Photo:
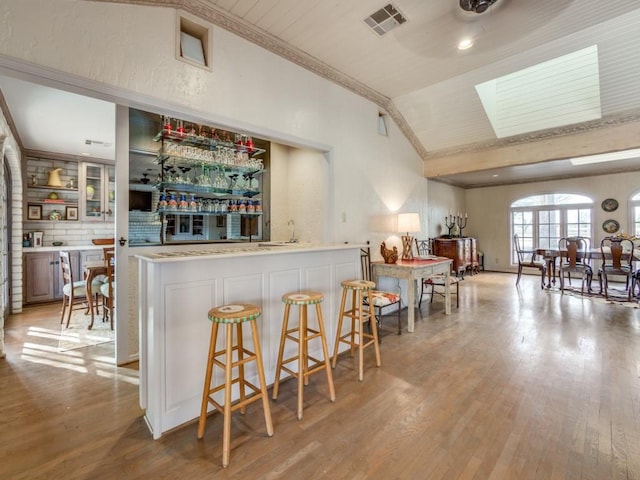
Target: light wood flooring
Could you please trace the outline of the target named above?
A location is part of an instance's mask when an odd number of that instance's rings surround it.
[[[6,320],[6,359],[0,361],[0,479],[280,479],[640,479],[640,310],[541,291],[538,277],[525,276],[517,290],[514,275],[484,272],[462,281],[460,307],[445,317],[441,298],[423,303],[414,334],[395,335],[395,316],[385,316],[380,369],[374,366],[373,351],[367,352],[364,383],[357,380],[357,362],[342,355],[334,372],[337,400],[330,403],[323,374],[314,375],[305,391],[304,420],[296,421],[296,382],[282,382],[278,401],[271,401],[275,435],[267,438],[260,403],[249,406],[247,414],[233,413],[230,467],[221,468],[221,415],[209,416],[204,440],[196,440],[196,423],[188,424],[153,441],[138,406],[137,365],[115,368],[111,363],[113,345],[100,345],[59,354],[37,327],[58,329],[58,306],[31,308]]]

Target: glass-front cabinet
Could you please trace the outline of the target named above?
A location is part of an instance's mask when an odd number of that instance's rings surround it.
[[[94,163],[82,163],[80,166],[79,178],[80,198],[80,216],[83,221],[113,221],[115,212],[115,166],[111,165]]]

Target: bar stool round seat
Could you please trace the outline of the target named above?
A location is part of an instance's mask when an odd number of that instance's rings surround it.
[[[202,440],[205,430],[208,404],[212,404],[216,410],[224,415],[222,464],[225,468],[229,463],[230,451],[231,413],[239,408],[244,415],[247,405],[261,399],[268,436],[273,436],[273,428],[258,333],[256,321],[261,315],[260,307],[248,304],[230,304],[212,308],[208,313],[208,317],[212,324],[209,348],[197,437]],[[245,379],[245,364],[255,361],[260,385],[256,386]],[[244,347],[242,326],[247,323],[251,325],[252,339],[255,351],[251,351]],[[211,385],[214,365],[224,370],[224,382],[216,386]],[[224,349],[215,351],[218,332],[220,324],[226,327]],[[238,384],[239,400],[233,404],[231,397],[233,384]],[[222,390],[224,394],[223,405],[214,398],[214,394]],[[234,379],[232,373],[235,367],[239,375]],[[253,395],[247,396],[247,386]],[[236,344],[232,341],[236,330]],[[224,361],[217,358],[222,356]]]
[[[336,368],[337,362],[338,350],[341,342],[349,345],[351,357],[358,348],[359,381],[363,381],[364,375],[364,349],[373,345],[375,353],[377,368],[381,365],[377,326],[373,312],[373,302],[366,301],[375,285],[373,281],[361,280],[346,280],[341,282],[342,290],[342,296],[332,362],[332,366]],[[344,317],[351,318],[350,329],[346,334],[342,334],[342,326]],[[369,322],[371,333],[364,333],[364,325]],[[350,306],[346,304],[350,296]]]
[[[321,306],[324,299],[322,293],[306,290],[283,294],[282,300],[285,304],[281,337],[272,396],[274,400],[278,397],[281,370],[290,374],[298,380],[297,404],[297,420],[303,420],[303,397],[304,385],[308,385],[310,375],[324,370],[326,373],[330,399],[335,402],[335,392],[329,358]],[[317,338],[320,342],[323,358],[322,360],[312,357],[309,353],[309,342]],[[308,324],[307,307],[315,305],[318,329],[310,328]],[[297,343],[297,354],[283,360],[285,346],[287,340]],[[291,306],[299,306],[299,318],[297,327],[289,328],[289,322]],[[286,364],[297,361],[297,370],[287,367]],[[310,367],[309,361],[313,362]]]

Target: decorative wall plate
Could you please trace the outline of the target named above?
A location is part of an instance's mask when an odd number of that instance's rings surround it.
[[[611,212],[615,211],[618,207],[618,201],[614,199],[610,198],[603,200],[601,204],[602,209],[606,212]]]
[[[620,225],[619,224],[616,220],[610,219],[603,222],[602,227],[605,232],[611,234],[616,233],[620,229]]]

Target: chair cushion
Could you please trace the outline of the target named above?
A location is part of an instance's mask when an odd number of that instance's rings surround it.
[[[400,302],[400,295],[394,293],[388,292],[383,291],[371,290],[369,295],[372,300],[374,306],[378,307],[382,307]]]
[[[109,284],[110,283],[106,282],[100,285],[100,292],[103,296],[108,297],[109,297]],[[112,289],[114,292],[115,288],[115,282],[113,282],[112,285]]]
[[[104,278],[95,277],[97,278],[92,279],[91,286],[92,291],[94,294],[99,292],[101,287],[104,283],[106,281],[107,277],[102,277]]]
[[[532,261],[522,262],[523,267],[524,266],[533,267],[543,269],[541,268],[546,268],[546,262],[543,260],[530,260]]]
[[[74,292],[75,296],[86,296],[85,281],[78,281],[73,283]],[[71,284],[64,284],[62,291],[65,296],[71,296]]]
[[[444,275],[435,275],[424,280],[424,285],[445,285],[445,279]],[[450,285],[458,283],[461,279],[455,276],[451,275],[449,277],[449,283]]]

